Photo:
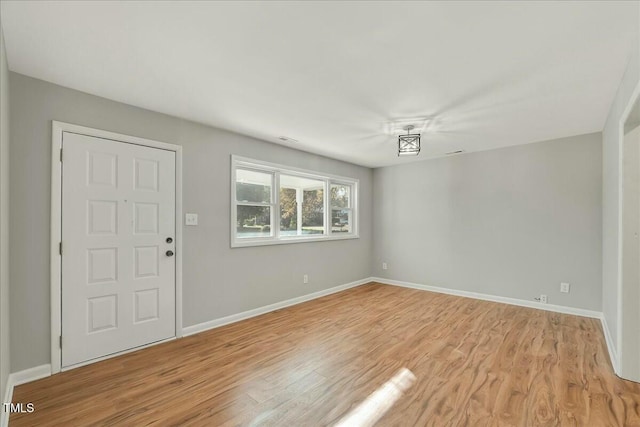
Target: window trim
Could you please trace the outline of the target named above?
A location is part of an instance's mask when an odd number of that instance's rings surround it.
[[[257,160],[231,154],[231,171],[230,200],[231,204],[230,227],[230,236],[231,248],[324,241],[355,239],[359,239],[359,218],[358,201],[359,179],[312,171],[305,169]],[[323,181],[324,191],[324,218],[325,232],[321,235],[285,236],[280,236],[280,174],[296,176]],[[236,237],[237,219],[237,206],[245,204],[236,200],[236,169],[248,169],[260,172],[273,174],[271,219],[272,235],[263,237],[243,238]],[[332,209],[330,197],[331,184],[350,185],[352,189],[351,200],[352,231],[348,233],[332,233]]]

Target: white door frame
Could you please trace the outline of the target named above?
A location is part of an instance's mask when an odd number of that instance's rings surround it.
[[[623,196],[624,156],[624,126],[636,103],[640,98],[640,82],[638,82],[635,87],[622,113],[618,122],[618,161],[619,172],[618,177],[618,238],[617,289],[618,293],[617,304],[617,342],[616,349],[617,355],[617,360],[613,363],[614,371],[617,375],[623,377],[626,365],[628,361],[624,360],[623,349],[626,329],[629,325],[624,326],[624,317],[623,315],[625,306],[624,295],[625,285],[623,282],[623,220],[624,200]]]
[[[85,127],[52,120],[51,217],[50,271],[51,295],[51,373],[55,374],[61,371],[62,351],[60,346],[61,326],[61,299],[62,295],[60,243],[62,239],[62,169],[61,155],[63,132],[68,132],[120,142],[173,151],[176,157],[175,202],[176,233],[175,238],[176,249],[175,290],[175,337],[163,341],[171,340],[182,336],[182,168],[182,146]],[[95,359],[65,369],[71,369],[82,365],[91,363],[145,347],[143,346]]]

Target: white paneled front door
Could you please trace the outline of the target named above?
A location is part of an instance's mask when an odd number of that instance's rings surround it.
[[[61,272],[62,294],[61,308],[62,340],[62,368],[175,336],[175,232],[176,228],[175,207],[175,152],[73,133],[63,132],[62,191],[62,268]]]

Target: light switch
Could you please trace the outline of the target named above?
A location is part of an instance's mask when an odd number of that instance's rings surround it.
[[[186,213],[185,216],[185,225],[190,226],[197,226],[198,224],[198,214],[190,213]]]

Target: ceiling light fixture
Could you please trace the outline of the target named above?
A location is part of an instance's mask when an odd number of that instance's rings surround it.
[[[420,152],[420,134],[411,134],[410,132],[414,129],[414,125],[409,125],[403,128],[407,131],[407,135],[398,135],[398,156],[406,156],[415,155],[417,156]]]

